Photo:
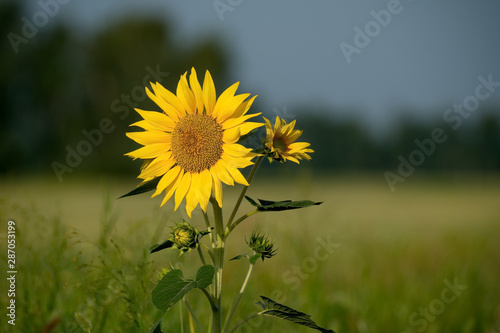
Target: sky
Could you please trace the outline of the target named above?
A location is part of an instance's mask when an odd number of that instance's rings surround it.
[[[495,0],[468,1],[464,0],[385,0],[381,1],[293,0],[260,1],[238,0],[106,0],[57,0],[62,2],[57,18],[65,21],[83,33],[91,33],[124,17],[143,15],[159,16],[169,20],[177,38],[191,43],[208,35],[217,35],[227,44],[232,60],[230,76],[241,83],[239,91],[258,94],[264,108],[292,111],[300,107],[324,105],[338,116],[357,117],[360,122],[378,131],[384,131],[400,118],[396,112],[402,109],[410,110],[415,118],[441,118],[446,109],[474,94],[480,76],[500,83],[500,2]],[[480,105],[500,105],[500,86],[485,100]],[[37,2],[32,2],[31,12],[39,10]]]

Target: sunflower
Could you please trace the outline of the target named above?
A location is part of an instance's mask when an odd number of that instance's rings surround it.
[[[306,142],[295,142],[301,135],[303,131],[294,128],[296,122],[294,119],[291,123],[287,124],[285,120],[281,119],[277,116],[275,122],[274,129],[269,120],[264,117],[266,130],[266,139],[264,145],[264,150],[269,159],[270,163],[274,160],[284,163],[289,160],[299,164],[299,160],[304,159],[309,160],[312,158],[307,154],[315,152],[309,148],[310,144]]]
[[[165,204],[175,193],[175,211],[185,197],[186,210],[189,217],[198,203],[205,212],[211,193],[222,208],[222,182],[231,186],[235,183],[249,185],[239,169],[253,164],[252,160],[256,155],[249,149],[237,143],[241,136],[264,124],[245,121],[260,114],[247,114],[256,96],[249,99],[250,94],[235,95],[239,81],[226,89],[217,100],[215,87],[210,72],[206,71],[202,88],[193,67],[190,74],[188,85],[187,72],[181,75],[175,95],[158,83],[151,83],[153,91],[146,88],[147,96],[160,107],[163,112],[136,110],[143,119],[131,125],[144,129],[145,131],[126,133],[127,137],[144,146],[127,154],[128,156],[145,160],[138,178],[148,181],[161,176],[152,198],[166,191],[161,205]]]

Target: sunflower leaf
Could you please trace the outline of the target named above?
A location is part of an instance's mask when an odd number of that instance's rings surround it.
[[[150,249],[150,253],[154,253],[159,251],[165,249],[172,247],[174,244],[172,241],[168,240],[167,240],[163,242],[164,243],[153,245]]]
[[[168,311],[174,304],[180,300],[190,291],[195,288],[203,289],[207,287],[212,283],[215,272],[213,265],[205,265],[199,269],[194,280],[190,279],[184,279],[183,272],[179,269],[172,270],[165,274],[154,289],[152,293],[152,302],[158,309],[164,312]]]
[[[315,205],[319,205],[323,202],[315,202],[307,200],[295,201],[288,200],[280,201],[274,201],[268,200],[258,199],[259,203],[247,196],[244,197],[250,202],[250,204],[256,207],[258,211],[279,211],[296,209],[308,207]]]
[[[229,260],[230,261],[239,260],[245,257],[249,257],[248,256],[245,252],[245,254],[241,254],[234,257]]]
[[[138,187],[127,193],[119,197],[118,199],[130,196],[141,194],[152,190],[155,189],[161,178],[162,177],[158,177],[146,182]]]
[[[293,323],[311,328],[319,331],[323,333],[336,333],[332,330],[326,329],[318,326],[315,322],[310,319],[310,315],[304,313],[293,309],[289,307],[276,302],[264,296],[260,296],[263,302],[257,302],[264,310],[258,313],[261,315],[268,316],[286,320]]]

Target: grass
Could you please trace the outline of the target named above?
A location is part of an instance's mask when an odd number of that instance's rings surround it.
[[[245,239],[257,225],[276,241],[278,252],[275,258],[258,263],[235,319],[257,310],[254,301],[264,295],[309,314],[321,326],[340,332],[500,332],[500,272],[498,264],[500,260],[500,178],[465,176],[454,179],[410,178],[392,194],[381,175],[370,176],[354,175],[323,178],[319,175],[303,174],[291,182],[277,177],[269,182],[259,179],[248,191],[248,196],[269,199],[307,199],[325,202],[321,205],[291,212],[257,214],[245,221],[229,239],[227,258],[246,252]],[[134,186],[133,182],[110,178],[105,180],[68,180],[60,184],[50,179],[24,178],[19,180],[2,180],[0,206],[0,220],[15,219],[17,229],[17,331],[1,320],[1,332],[42,332],[42,327],[55,318],[60,320],[53,332],[145,332],[161,315],[150,302],[149,296],[158,270],[178,261],[176,251],[164,251],[154,255],[148,254],[147,249],[168,234],[170,222],[188,218],[181,212],[173,212],[170,203],[160,209],[158,200],[143,196],[114,200]],[[243,262],[227,262],[225,269],[225,305],[229,306],[232,297],[240,287],[246,268]],[[309,329],[266,318],[257,318],[239,331],[244,332],[290,331],[310,333]],[[186,333],[188,329],[186,310],[176,305],[165,317],[170,330],[177,332],[182,309]],[[179,259],[189,278],[201,263],[196,256],[188,254]],[[188,297],[201,318],[209,315],[201,293],[194,292]],[[197,212],[192,219],[195,225],[203,226],[202,216]],[[224,196],[229,199],[237,193],[236,189],[227,188]],[[466,287],[448,292],[451,283]],[[8,300],[5,292],[0,297],[2,309]],[[240,210],[240,215],[251,208],[246,203]],[[6,279],[1,279],[1,290],[6,290]],[[5,251],[1,251],[0,260],[6,262]],[[335,243],[327,250],[320,244]],[[225,208],[232,208],[230,199]]]

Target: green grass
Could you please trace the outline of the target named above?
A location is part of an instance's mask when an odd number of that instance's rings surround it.
[[[461,177],[451,180],[410,178],[392,194],[381,175],[367,176],[323,177],[319,175],[303,174],[292,181],[278,178],[267,181],[257,179],[247,193],[251,197],[277,200],[286,199],[325,201],[322,205],[295,211],[254,215],[237,228],[228,241],[227,259],[246,251],[245,239],[257,225],[277,242],[278,255],[258,264],[235,319],[257,310],[254,301],[264,295],[309,314],[321,326],[344,332],[500,332],[500,204],[500,179],[496,177]],[[17,331],[1,320],[1,332],[39,332],[45,324],[55,318],[61,318],[54,332],[86,332],[91,325],[91,332],[145,332],[161,315],[149,301],[157,270],[179,261],[175,251],[164,251],[150,256],[147,249],[167,235],[172,220],[177,222],[186,217],[182,211],[173,213],[171,203],[159,209],[159,199],[150,199],[148,195],[114,200],[135,185],[133,180],[68,180],[60,184],[50,179],[25,178],[18,180],[3,180],[1,186],[0,217],[4,230],[6,220],[15,219],[17,229]],[[225,293],[224,303],[227,307],[242,283],[246,269],[244,261],[226,262],[224,273]],[[309,329],[267,318],[249,322],[240,332],[314,332]],[[208,318],[207,304],[201,293],[194,291],[188,297],[201,318]],[[179,259],[189,278],[201,264],[194,252]],[[178,332],[181,307],[176,306],[164,317],[170,332]],[[227,217],[238,189],[226,188],[225,213]],[[454,281],[467,287],[455,295],[444,290]],[[330,254],[322,249],[318,238],[335,243]],[[202,227],[203,220],[199,212],[193,215],[193,224]],[[3,236],[0,260],[6,262],[6,247]],[[1,306],[4,310],[8,295],[1,293]],[[418,312],[431,306],[427,319]],[[251,209],[246,202],[240,210],[241,214]],[[185,332],[190,330],[183,308]],[[0,281],[1,290],[6,290],[6,279]]]

